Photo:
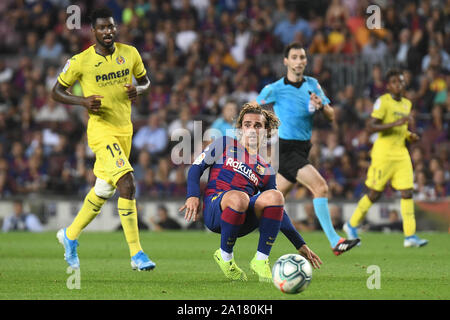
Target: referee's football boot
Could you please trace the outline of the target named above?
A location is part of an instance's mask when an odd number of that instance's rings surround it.
[[[62,229],[60,229],[57,233],[57,237],[58,241],[62,244],[65,250],[64,257],[65,260],[72,269],[78,269],[80,268],[80,264],[79,259],[77,253],[78,241],[76,240],[71,240],[67,238],[66,232],[66,228]]]
[[[421,247],[426,245],[427,243],[428,245],[428,240],[422,239],[421,239],[416,235],[412,235],[414,236],[405,237],[404,242],[404,247]]]
[[[359,238],[353,239],[349,239],[341,238],[338,242],[336,246],[332,249],[333,253],[337,256],[341,255],[343,253],[348,251],[360,243],[360,239]]]
[[[144,271],[148,271],[153,269],[157,266],[156,265],[153,261],[151,261],[147,255],[141,250],[131,258],[131,266],[133,270]]]
[[[224,261],[221,255],[220,249],[219,249],[217,250],[216,250],[213,256],[214,259],[224,274],[226,278],[231,279],[229,280],[247,281],[247,277],[244,271],[239,268],[236,264],[234,260],[234,258],[230,261]]]

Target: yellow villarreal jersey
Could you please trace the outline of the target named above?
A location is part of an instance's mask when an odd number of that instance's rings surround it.
[[[96,53],[94,45],[69,59],[58,78],[59,83],[67,87],[72,86],[77,79],[80,82],[84,96],[98,95],[103,96],[99,113],[89,112],[89,119],[87,132],[88,136],[99,136],[110,135],[121,136],[132,135],[133,131],[131,119],[131,102],[128,98],[124,84],[132,84],[132,76],[139,79],[147,74],[141,58],[135,47],[119,43],[115,43],[115,50],[111,55],[105,56]]]
[[[403,125],[394,127],[390,129],[379,132],[371,153],[372,158],[401,159],[399,158],[409,157],[409,153],[405,145],[405,140],[408,134],[408,125],[407,123]],[[391,123],[409,115],[412,105],[408,99],[402,97],[401,101],[394,100],[389,93],[381,96],[376,100],[371,116],[381,120],[383,124]]]

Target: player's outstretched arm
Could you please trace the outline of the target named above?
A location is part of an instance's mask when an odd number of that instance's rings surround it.
[[[310,261],[313,268],[319,268],[322,263],[321,259],[312,251],[308,247],[300,234],[295,228],[285,210],[283,216],[280,227],[280,231],[285,235],[298,251],[299,253]]]
[[[98,112],[100,108],[101,104],[101,100],[100,99],[104,97],[99,95],[94,95],[87,97],[76,96],[67,91],[68,87],[63,86],[57,81],[52,90],[52,98],[56,101],[66,104],[83,106],[89,110],[89,111]]]

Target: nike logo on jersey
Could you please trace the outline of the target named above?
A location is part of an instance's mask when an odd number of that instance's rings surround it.
[[[100,66],[102,63],[102,62],[101,60],[98,64],[94,65],[96,67]]]

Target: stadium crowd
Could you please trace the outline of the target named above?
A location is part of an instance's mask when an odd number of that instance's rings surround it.
[[[315,119],[310,160],[328,182],[331,197],[352,200],[358,199],[364,191],[364,181],[370,161],[369,153],[373,139],[364,129],[375,99],[386,90],[383,74],[387,71],[385,61],[393,61],[392,65],[405,69],[406,95],[413,103],[415,121],[409,126],[422,137],[420,142],[410,146],[415,173],[415,199],[426,200],[450,196],[449,133],[450,105],[450,36],[450,1],[429,0],[413,1],[374,1],[381,9],[382,29],[369,30],[366,26],[368,1],[350,0],[317,1],[261,0],[107,0],[94,3],[108,5],[114,12],[119,32],[118,41],[136,46],[144,61],[152,84],[150,94],[139,99],[134,106],[132,115],[135,127],[131,157],[137,183],[137,197],[185,197],[187,165],[175,165],[171,159],[172,133],[180,127],[194,133],[194,120],[201,121],[203,131],[211,126],[223,130],[230,127],[242,103],[253,100],[263,87],[283,76],[282,56],[283,46],[293,41],[301,41],[307,49],[309,57],[308,74],[318,79],[337,112],[337,119],[331,125],[319,116]],[[95,180],[91,169],[95,160],[86,142],[85,128],[89,116],[83,107],[58,104],[50,98],[50,92],[65,61],[92,44],[88,14],[93,4],[88,1],[78,3],[82,12],[80,29],[70,30],[66,27],[68,1],[17,1],[0,2],[0,186],[0,198],[35,193],[41,194],[82,196],[87,193]],[[339,85],[335,83],[339,62],[368,64],[371,72],[365,77]],[[289,196],[296,199],[310,197],[305,188],[297,187]],[[82,94],[79,85],[72,88],[74,94]],[[384,196],[394,198],[395,194],[391,189]]]

